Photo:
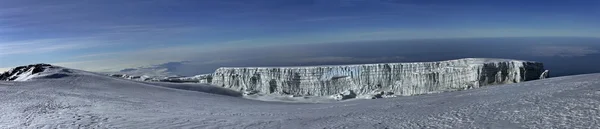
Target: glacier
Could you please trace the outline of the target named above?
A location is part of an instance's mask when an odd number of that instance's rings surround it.
[[[391,94],[405,96],[477,88],[488,85],[507,84],[539,79],[548,77],[548,72],[544,68],[542,63],[530,61],[503,59],[477,58],[466,58],[453,60],[434,62],[391,63],[323,66],[279,67],[223,67],[216,70],[210,77],[205,76],[199,81],[239,91],[250,91],[265,94],[273,94],[303,96],[319,96],[340,95],[340,93],[354,93],[358,95],[367,95],[375,93],[384,94]]]

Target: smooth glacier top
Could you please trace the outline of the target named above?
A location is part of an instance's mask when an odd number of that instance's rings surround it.
[[[264,67],[221,67],[218,69],[245,69],[249,68],[260,69],[284,68],[302,68],[321,67],[329,67],[350,66],[368,66],[386,64],[394,65],[411,64],[420,64],[435,63],[454,62],[463,61],[467,61],[468,63],[466,64],[483,64],[488,63],[509,62],[526,62],[537,63],[539,62],[532,61],[518,60],[510,59],[490,58],[464,58],[460,59],[442,61],[438,61],[420,62],[412,62],[392,63],[383,63],[363,64],[358,64],[338,65],[326,65],[306,66],[284,66]]]

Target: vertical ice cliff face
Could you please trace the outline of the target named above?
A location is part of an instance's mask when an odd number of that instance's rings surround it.
[[[218,68],[211,78],[211,84],[241,91],[256,91],[260,93],[269,94],[295,95],[302,96],[323,96],[341,93],[349,90],[361,95],[382,91],[391,92],[397,95],[412,95],[436,92],[475,88],[488,85],[514,83],[531,80],[540,79],[544,70],[542,63],[515,60],[497,59],[468,58],[463,59],[435,62],[397,63],[367,64],[355,65],[323,66],[301,67],[256,67],[234,68]]]

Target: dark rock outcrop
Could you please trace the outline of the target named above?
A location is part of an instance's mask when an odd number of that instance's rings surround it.
[[[21,77],[27,76],[40,73],[45,71],[48,68],[56,67],[49,64],[32,64],[34,65],[21,66],[14,68],[1,74],[0,75],[0,81],[14,81],[20,78]]]

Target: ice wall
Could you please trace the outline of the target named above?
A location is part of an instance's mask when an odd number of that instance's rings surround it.
[[[350,90],[359,95],[383,91],[388,92],[392,92],[397,95],[414,95],[435,92],[457,90],[475,88],[488,85],[515,83],[525,81],[538,79],[548,75],[541,75],[545,70],[542,63],[526,61],[501,59],[469,58],[463,59],[435,62],[395,63],[367,64],[355,65],[323,66],[299,67],[263,67],[221,68],[217,69],[209,82],[215,85],[241,91],[256,91],[260,93],[269,94],[295,95],[302,96],[323,96],[336,94]]]

